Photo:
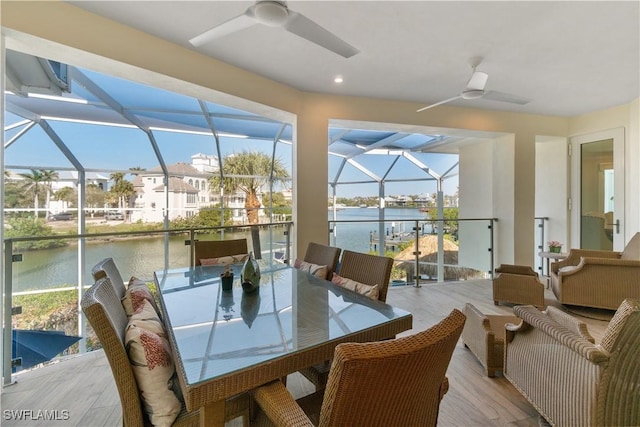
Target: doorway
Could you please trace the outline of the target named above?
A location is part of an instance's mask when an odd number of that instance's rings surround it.
[[[585,249],[608,250],[622,250],[624,242],[624,129],[614,129],[593,134],[572,138],[573,181],[572,196],[574,207],[572,216],[573,228],[573,246]]]

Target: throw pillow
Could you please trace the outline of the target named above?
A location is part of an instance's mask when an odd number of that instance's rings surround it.
[[[249,254],[239,254],[235,255],[227,256],[212,258],[208,258],[200,259],[200,264],[203,266],[213,266],[218,265],[222,266],[232,264],[243,263],[249,256]]]
[[[333,273],[332,283],[368,297],[372,299],[377,300],[379,296],[379,285],[369,285],[358,282],[351,279],[346,278],[342,277],[335,273]]]
[[[181,403],[172,390],[175,370],[171,351],[167,340],[159,335],[139,327],[131,321],[127,327],[125,335],[125,346],[139,390],[144,410],[154,426],[170,427],[181,410]]]
[[[320,265],[308,262],[303,261],[299,259],[295,259],[294,268],[299,269],[317,277],[321,279],[326,279],[327,273],[327,265]]]
[[[140,328],[150,331],[159,335],[164,338],[166,338],[166,332],[164,326],[157,313],[149,301],[145,300],[144,299],[138,311],[131,315],[129,319],[129,325],[133,324]]]
[[[141,310],[144,301],[148,301],[152,306],[158,315],[160,314],[154,297],[145,282],[137,281],[140,283],[133,283],[133,277],[122,299],[122,304],[128,317]]]

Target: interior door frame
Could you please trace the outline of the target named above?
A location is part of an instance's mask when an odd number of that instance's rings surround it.
[[[614,227],[613,251],[623,251],[625,244],[625,139],[624,127],[620,127],[577,136],[570,137],[571,156],[571,247],[580,248],[581,184],[581,176],[580,172],[581,162],[581,149],[582,144],[612,139],[614,147],[613,163],[614,173],[614,223],[619,220],[619,227]]]

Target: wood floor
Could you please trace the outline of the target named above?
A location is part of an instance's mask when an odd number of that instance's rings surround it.
[[[86,355],[79,356],[28,372],[15,375],[16,383],[1,390],[2,426],[49,426],[53,427],[80,426],[121,426],[119,400],[109,367],[102,350]],[[439,426],[529,426],[538,425],[537,412],[504,377],[486,378],[481,366],[467,349],[459,342],[454,353],[447,373],[450,383],[450,389],[441,403]],[[512,308],[508,305],[494,306],[491,296],[491,282],[487,280],[425,285],[419,288],[410,286],[389,288],[388,303],[412,312],[414,317],[414,329],[403,334],[413,333],[427,328],[440,320],[454,308],[463,309],[465,303],[470,302],[486,314],[512,314]],[[12,412],[18,410],[33,410],[33,418],[37,418],[38,410],[57,411],[57,420],[15,420]],[[306,394],[312,390],[311,385],[299,373],[288,377],[288,387],[296,397]],[[608,322],[589,318],[579,317],[589,325],[589,330],[598,343]],[[545,290],[546,304],[560,307],[550,290]],[[242,425],[233,420],[229,425]]]

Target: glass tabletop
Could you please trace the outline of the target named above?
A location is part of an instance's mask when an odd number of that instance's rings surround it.
[[[176,348],[183,365],[187,382],[191,385],[275,359],[306,349],[411,315],[407,312],[357,294],[293,268],[284,265],[261,272],[260,287],[253,293],[243,293],[240,281],[239,266],[234,266],[235,278],[232,291],[222,291],[220,279],[221,267],[198,267],[159,271],[155,274],[167,323],[171,327]]]

